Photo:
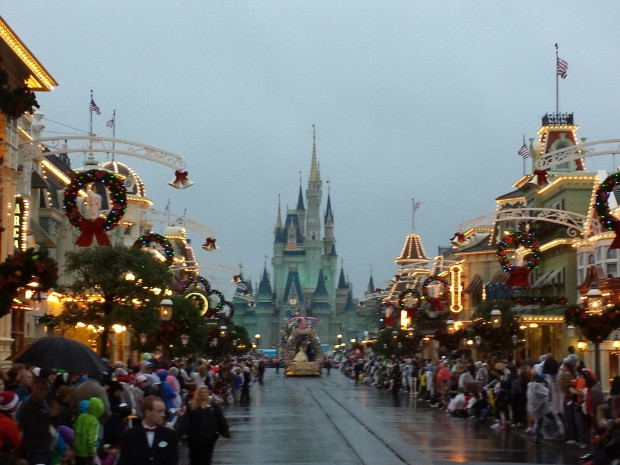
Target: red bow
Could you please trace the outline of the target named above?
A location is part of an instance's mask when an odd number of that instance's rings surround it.
[[[176,183],[180,183],[188,180],[188,172],[186,171],[175,170],[175,180],[172,182]]]
[[[521,266],[519,267],[515,266],[509,271],[510,275],[507,281],[507,285],[522,287],[530,287],[530,284],[528,278],[530,271],[527,266]]]
[[[455,233],[452,239],[452,240],[457,239],[458,242],[461,243],[465,241],[466,239],[464,234],[459,232],[458,232],[456,233]]]
[[[110,240],[105,233],[104,227],[105,219],[103,218],[97,218],[95,221],[81,220],[79,226],[81,233],[76,242],[79,247],[86,247],[91,245],[94,237],[98,244],[104,246],[111,246]]]
[[[428,297],[427,299],[430,304],[430,308],[429,311],[443,311],[443,304],[440,298],[438,298]]]
[[[536,170],[532,173],[537,176],[537,184],[540,186],[547,185],[548,183],[547,176],[548,170]]]
[[[206,241],[203,247],[206,250],[211,251],[216,249],[216,239],[212,238],[206,238]]]
[[[233,278],[233,282],[235,283],[239,283],[240,281],[240,275],[234,275]]]
[[[387,327],[392,327],[394,323],[393,317],[391,316],[384,318],[384,326]]]
[[[400,274],[396,274],[395,276],[394,274],[394,277],[396,281],[400,281],[401,277],[401,275]]]
[[[243,291],[243,295],[248,295],[248,290],[246,289],[244,290]]]

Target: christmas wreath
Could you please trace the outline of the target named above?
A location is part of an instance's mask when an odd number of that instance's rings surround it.
[[[157,233],[151,232],[151,233],[141,236],[134,242],[133,247],[139,248],[144,246],[148,246],[150,243],[156,243],[163,248],[166,259],[166,264],[170,267],[173,263],[175,252],[168,238]]]
[[[209,310],[207,314],[207,318],[218,318],[218,315],[222,312],[224,303],[226,302],[224,294],[217,290],[210,290],[206,292],[209,296]],[[214,306],[215,296],[219,299]]]
[[[429,312],[443,312],[443,303],[445,299],[446,293],[446,289],[448,286],[444,278],[440,276],[432,276],[425,279],[423,283],[423,289],[422,293],[425,300],[427,300],[430,304]],[[443,290],[439,293],[437,297],[431,297],[428,288],[432,283],[438,283],[443,286]]]
[[[620,182],[620,173],[614,173],[606,178],[599,186],[595,194],[595,207],[600,223],[606,228],[615,232],[615,237],[609,248],[614,249],[620,248],[620,220],[611,213],[608,200],[610,195]]]
[[[377,313],[383,321],[383,327],[394,327],[394,316],[397,310],[391,303],[386,301],[380,305]]]
[[[24,251],[17,250],[2,263],[0,265],[0,317],[6,315],[10,309],[13,303],[13,299],[17,296],[20,288],[24,288],[29,284],[34,282],[38,284],[35,290],[45,292],[57,285],[58,269],[56,261],[50,257],[49,252],[45,249],[40,249],[35,251],[32,247]]]
[[[599,314],[590,314],[584,309],[576,305],[573,305],[566,309],[564,316],[567,324],[580,327],[583,335],[592,342],[598,344],[606,340],[611,332],[620,325],[620,305],[615,305]]]
[[[232,302],[224,301],[222,304],[222,310],[218,315],[219,318],[223,318],[229,322],[231,322],[235,312],[235,308],[233,303]],[[226,311],[226,307],[230,308],[229,309],[228,314]]]
[[[400,310],[413,310],[419,308],[421,301],[421,294],[413,289],[405,289],[400,293],[398,301]]]
[[[16,119],[26,113],[32,113],[33,107],[40,108],[35,95],[27,86],[19,87],[13,90],[9,85],[9,76],[7,71],[0,66],[0,111],[9,118]],[[3,60],[0,56],[0,62]]]
[[[76,243],[79,247],[90,246],[94,237],[100,245],[111,246],[110,242],[105,232],[111,230],[117,226],[124,215],[126,210],[126,189],[122,181],[113,174],[104,170],[91,170],[84,172],[78,172],[65,189],[63,206],[64,212],[73,226],[80,230],[81,234]],[[86,185],[93,183],[102,183],[107,187],[110,193],[111,208],[106,218],[98,218],[92,221],[85,219],[82,215],[77,205],[78,192]]]
[[[520,245],[532,251],[527,260],[527,268],[531,271],[537,268],[540,257],[540,250],[538,241],[534,239],[532,232],[525,233],[520,231],[516,231],[506,235],[503,240],[499,242],[497,256],[498,260],[501,266],[504,271],[510,272],[516,267],[507,259],[507,249],[515,249]]]
[[[194,275],[190,276],[187,283],[184,286],[184,291],[187,291],[191,286],[196,287],[197,284],[201,284],[206,292],[210,291],[211,286],[208,280],[199,275]]]

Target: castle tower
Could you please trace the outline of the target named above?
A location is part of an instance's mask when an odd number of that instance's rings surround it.
[[[345,277],[343,265],[341,261],[341,267],[340,274],[337,287],[335,292],[336,294],[336,315],[339,316],[344,313],[344,308],[346,304],[348,295],[350,291],[350,289]]]
[[[324,243],[324,254],[331,254],[333,249],[335,250],[334,224],[334,220],[331,203],[330,189],[328,183],[328,192],[327,205],[325,214],[324,219],[324,227],[325,233],[323,241]]]
[[[306,210],[304,204],[302,188],[301,181],[300,177],[300,185],[296,210],[299,219],[301,234],[305,237],[306,225]]]
[[[257,296],[257,302],[255,309],[258,333],[261,334],[261,340],[266,344],[263,348],[272,346],[277,344],[277,335],[272,334],[272,319],[275,308],[273,302],[272,288],[269,279],[268,273],[265,265],[261,280],[259,286]]]
[[[311,241],[320,240],[320,208],[322,197],[322,184],[316,151],[316,140],[314,126],[313,128],[313,144],[311,166],[310,175],[306,192],[307,207],[306,228],[306,238]]]
[[[346,303],[344,309],[342,329],[344,334],[344,342],[348,341],[354,337],[358,342],[360,339],[359,334],[357,312],[356,306],[354,305],[352,295],[352,291],[348,291]]]
[[[321,323],[317,325],[317,332],[321,340],[327,342],[331,333],[330,327],[332,312],[332,307],[329,302],[329,294],[325,284],[325,277],[322,269],[320,269],[316,288],[313,295],[314,299],[311,308],[312,316],[321,320]]]

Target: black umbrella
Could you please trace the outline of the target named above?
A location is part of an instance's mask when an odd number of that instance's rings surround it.
[[[45,368],[63,369],[69,372],[86,372],[93,375],[100,376],[109,369],[98,355],[85,345],[79,342],[63,337],[42,337],[11,358],[16,363],[20,363]]]

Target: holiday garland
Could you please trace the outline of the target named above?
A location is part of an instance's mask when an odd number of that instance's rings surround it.
[[[17,119],[25,113],[32,113],[33,107],[39,108],[40,107],[33,92],[26,86],[20,87],[13,89],[9,86],[9,77],[8,73],[4,68],[0,67],[0,110],[7,118]],[[0,62],[3,60],[0,56]]]
[[[531,253],[528,257],[527,262],[527,268],[531,271],[538,267],[540,256],[540,251],[539,242],[534,239],[534,235],[530,232],[526,233],[519,231],[515,231],[505,236],[498,246],[497,258],[503,270],[507,272],[512,272],[515,267],[507,258],[507,249],[512,248],[516,249],[520,245],[527,249],[531,249]]]
[[[564,316],[567,324],[580,327],[583,335],[592,342],[598,344],[605,341],[614,328],[620,327],[620,305],[616,305],[598,314],[591,314],[579,306],[573,305],[566,309]]]
[[[13,304],[13,300],[18,294],[20,288],[25,288],[29,283],[36,282],[38,285],[35,290],[45,292],[57,285],[58,270],[56,261],[50,257],[49,252],[45,249],[40,249],[35,251],[32,247],[24,251],[17,250],[2,263],[0,265],[0,317],[6,315]]]
[[[566,305],[568,302],[568,298],[561,296],[557,296],[555,297],[513,297],[506,299],[514,302],[515,304],[523,306],[536,305],[544,307],[554,305]]]
[[[162,247],[164,251],[166,258],[166,263],[169,268],[172,264],[174,259],[175,252],[168,238],[157,233],[151,232],[151,233],[141,236],[134,242],[133,247],[139,248],[144,246],[148,246],[150,243],[156,243]]]
[[[79,246],[90,246],[94,237],[100,245],[111,245],[105,232],[111,230],[117,226],[124,215],[126,210],[126,189],[122,181],[113,174],[104,170],[91,170],[77,173],[65,189],[63,206],[64,212],[73,226],[82,232],[76,243]],[[98,218],[92,222],[83,217],[77,205],[78,192],[90,183],[101,183],[107,187],[110,193],[111,208],[106,218]]]
[[[226,302],[224,294],[217,290],[210,290],[206,292],[210,296],[216,296],[220,299],[218,303],[214,308],[211,304],[211,299],[209,299],[209,309],[207,313],[207,318],[217,318],[219,313],[222,312],[224,303]]]
[[[606,178],[599,186],[595,194],[595,207],[600,223],[607,229],[615,232],[615,237],[609,248],[614,249],[620,248],[620,220],[611,213],[608,200],[611,193],[620,183],[620,173],[614,173]]]

